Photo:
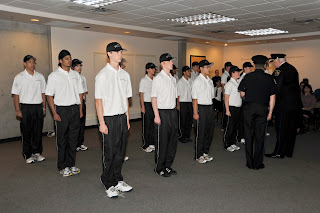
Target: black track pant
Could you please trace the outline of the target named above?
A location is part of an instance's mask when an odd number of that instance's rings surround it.
[[[101,181],[104,185],[106,189],[112,186],[116,186],[118,183],[118,181],[122,181],[123,179],[121,172],[126,150],[128,132],[127,117],[125,113],[120,115],[110,116],[104,116],[104,121],[108,128],[108,134],[102,134],[103,150],[103,154],[102,158],[103,164],[103,172],[101,176]]]
[[[62,121],[56,121],[56,134],[57,148],[58,156],[57,165],[59,171],[67,167],[71,167],[75,166],[76,150],[78,142],[80,126],[80,109],[79,105],[74,105],[70,106],[56,106],[56,112],[60,117]]]
[[[238,131],[238,135],[237,140],[240,141],[243,137],[244,139],[244,108],[245,104],[246,103],[242,102],[242,105],[240,109],[239,122]]]
[[[82,108],[83,116],[80,120],[80,127],[79,136],[78,143],[77,147],[79,147],[83,144],[84,140],[84,132],[85,128],[86,116],[86,103],[84,99],[83,102]]]
[[[26,159],[30,158],[32,154],[40,153],[41,154],[43,150],[42,143],[42,136],[43,120],[44,118],[43,113],[43,109],[42,104],[20,104],[20,106],[22,114],[22,118],[20,124],[21,133],[22,139],[22,149],[23,149],[22,153],[24,158]]]
[[[199,120],[194,120],[194,125],[196,133],[195,136],[195,159],[197,159],[203,155],[204,153],[207,154],[209,153],[209,150],[212,142],[214,130],[214,110],[212,105],[198,105],[198,108]]]
[[[266,135],[267,122],[268,106],[266,105],[254,103],[246,103],[244,110],[244,126],[245,144],[245,148],[247,163],[248,168],[258,168],[263,162],[264,151],[265,133]]]
[[[239,125],[240,113],[240,107],[229,106],[229,108],[231,116],[227,116],[227,123],[226,128],[224,132],[223,143],[224,141],[224,148],[227,148],[232,145],[236,143],[237,139],[238,129]]]
[[[227,117],[229,116],[226,116],[226,110],[225,106],[224,101],[222,101],[223,105],[222,109],[223,111],[222,112],[221,127],[223,129],[225,129],[227,125]]]
[[[278,154],[283,155],[288,157],[292,157],[295,144],[296,136],[297,123],[297,119],[298,111],[297,110],[294,110],[290,111],[285,111],[279,112],[275,115],[276,123],[277,141],[275,149],[273,154]]]
[[[178,128],[178,114],[176,109],[159,109],[159,114],[161,122],[161,125],[155,124],[155,135],[156,139],[155,148],[155,172],[159,173],[166,168],[170,168],[173,163],[176,153],[177,148]]]
[[[180,140],[183,141],[190,138],[190,134],[192,126],[193,119],[193,115],[192,102],[180,102],[180,112],[179,110],[180,116],[180,121],[179,119],[180,125],[180,129],[181,135]]]
[[[142,113],[142,126],[143,124],[142,131],[142,139],[143,143],[142,145],[142,149],[146,149],[149,145],[154,145],[154,113],[153,111],[151,102],[144,102],[145,112],[145,114]]]

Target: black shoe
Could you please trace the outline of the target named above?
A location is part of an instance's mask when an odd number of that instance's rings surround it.
[[[165,170],[158,172],[155,173],[158,175],[164,177],[170,177],[171,175]]]
[[[182,143],[188,143],[188,140],[186,139],[180,139],[178,140]]]
[[[190,143],[194,141],[193,140],[189,138],[186,140]]]
[[[277,158],[281,156],[278,154],[270,153],[272,154],[265,154],[266,157],[273,158]]]
[[[266,167],[265,166],[263,163],[261,164],[257,167],[253,168],[256,170],[262,169]]]
[[[170,175],[177,175],[177,172],[171,168],[166,168],[166,170],[169,174]]]
[[[250,169],[253,169],[253,167],[248,165],[247,163],[246,166],[247,167]]]

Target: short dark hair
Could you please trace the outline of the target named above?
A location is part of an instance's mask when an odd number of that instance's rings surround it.
[[[304,88],[305,89],[307,86],[310,90],[310,93],[314,93],[313,92],[312,88],[310,84],[306,84],[303,86],[302,93],[305,94]]]

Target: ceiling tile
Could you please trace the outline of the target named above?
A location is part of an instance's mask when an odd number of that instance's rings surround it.
[[[234,7],[241,8],[246,6],[250,6],[259,4],[268,3],[266,0],[245,0],[247,1],[239,0],[235,0],[237,1],[225,2],[225,4],[230,5]]]
[[[105,8],[107,8],[119,11],[120,12],[126,12],[139,9],[142,7],[140,6],[139,6],[127,3],[126,1],[122,2],[121,2],[114,4],[106,6]]]
[[[191,16],[201,14],[205,13],[204,12],[204,11],[196,9],[188,9],[186,10],[177,11],[174,13],[178,15],[176,16]]]
[[[134,10],[127,13],[134,14],[145,16],[149,16],[161,14],[164,12],[157,10],[156,10],[149,8],[141,8],[143,9]]]
[[[174,12],[174,11],[190,9],[190,7],[184,6],[177,3],[166,3],[159,5],[155,6],[151,6],[152,9],[160,10],[166,12]]]
[[[286,14],[293,13],[293,11],[287,9],[281,8],[273,10],[260,11],[259,14],[264,16],[268,16],[266,17],[275,15]]]
[[[16,1],[6,4],[9,6],[22,8],[26,9],[35,10],[40,10],[46,8],[47,8],[47,6],[31,3],[20,1]]]
[[[218,4],[214,4],[205,6],[197,7],[197,9],[203,10],[207,12],[210,12],[217,13],[221,11],[232,9],[236,8],[234,7],[226,4],[220,3],[216,3]]]
[[[301,5],[312,3],[316,3],[320,1],[318,0],[302,0],[304,1],[298,0],[288,0],[284,1],[275,1],[274,4],[276,4],[286,8],[289,7]]]
[[[301,11],[310,10],[318,8],[320,8],[320,2],[316,2],[318,3],[314,3],[302,5],[290,7],[288,9],[298,12]]]
[[[256,5],[252,6],[242,7],[240,8],[243,9],[247,10],[251,12],[256,12],[270,10],[278,9],[279,7],[280,6],[270,3],[267,3],[263,4]]]

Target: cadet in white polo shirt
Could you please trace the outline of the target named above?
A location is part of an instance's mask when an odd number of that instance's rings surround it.
[[[226,110],[227,122],[226,128],[224,134],[223,140],[224,144],[224,148],[231,152],[235,151],[240,149],[241,148],[236,145],[237,138],[238,128],[239,130],[240,111],[242,103],[242,101],[238,87],[239,85],[238,80],[240,77],[240,73],[241,69],[240,69],[236,66],[232,66],[229,72],[231,76],[231,79],[226,83],[225,88],[225,96],[224,101]]]
[[[62,50],[59,54],[58,58],[59,60],[59,68],[50,74],[48,78],[48,82],[46,90],[47,99],[56,124],[56,137],[58,157],[57,162],[57,166],[60,173],[65,177],[80,173],[80,169],[75,166],[76,150],[78,142],[80,127],[80,119],[82,116],[82,102],[84,90],[83,90],[81,78],[79,74],[71,69],[72,61],[70,52],[66,50]]]
[[[72,69],[77,72],[78,72],[81,78],[82,86],[84,91],[83,98],[82,111],[83,115],[80,120],[80,127],[78,143],[76,151],[85,151],[89,148],[83,144],[84,140],[84,133],[86,118],[86,98],[88,94],[88,91],[86,78],[85,76],[81,74],[82,70],[82,61],[78,59],[73,59],[72,62]]]
[[[156,68],[155,64],[154,64],[150,62],[145,65],[146,70],[146,74],[141,80],[139,86],[140,106],[141,104],[142,122],[143,125],[142,130],[142,138],[143,142],[142,147],[143,151],[150,153],[151,152],[155,150],[154,141],[154,124],[153,126],[154,120],[154,113],[152,107],[151,100],[151,96],[152,84],[154,75]]]
[[[156,132],[157,140],[155,144],[156,149],[155,150],[155,173],[164,177],[169,177],[178,173],[171,168],[175,157],[177,147],[178,129],[178,115],[176,109],[176,100],[177,96],[176,79],[170,74],[170,70],[172,70],[173,63],[172,60],[174,59],[169,53],[165,53],[160,56],[160,61],[162,68],[161,72],[154,78],[152,85],[152,90],[151,97],[152,105],[155,117],[154,121],[156,128]]]
[[[225,85],[230,79],[231,78],[229,72],[230,68],[233,66],[231,62],[226,62],[224,66],[224,70],[225,70],[222,75],[221,78],[222,93],[223,109],[221,124],[221,130],[224,131],[226,126],[227,120],[227,118],[225,114],[224,97],[224,87]]]
[[[22,141],[22,153],[27,163],[32,163],[36,161],[43,161],[45,158],[41,155],[43,150],[42,143],[42,135],[43,121],[46,110],[46,106],[45,91],[46,83],[43,75],[35,71],[36,62],[36,58],[30,55],[26,55],[23,60],[25,70],[17,75],[14,79],[12,89],[12,93],[14,100],[14,104],[16,112],[16,116],[21,119],[20,125]]]
[[[192,82],[190,78],[191,76],[191,71],[189,67],[185,65],[182,69],[182,74],[183,74],[182,78],[178,81],[177,86],[178,99],[177,100],[177,108],[179,111],[180,115],[179,124],[181,135],[179,139],[180,142],[184,143],[193,142],[190,138],[190,134],[192,126],[192,113],[192,100],[191,96]]]
[[[214,97],[214,86],[212,80],[208,77],[212,63],[206,60],[202,60],[199,64],[200,69],[200,73],[193,83],[192,90],[193,113],[193,117],[195,121],[195,130],[196,134],[195,141],[195,159],[200,163],[205,163],[214,159],[208,155],[211,144],[213,138],[214,126],[214,110],[212,104],[212,100]]]
[[[126,150],[128,131],[130,127],[129,120],[129,103],[128,98],[132,97],[132,90],[131,86],[130,75],[119,66],[122,58],[122,52],[127,50],[122,48],[120,44],[116,42],[113,42],[108,44],[106,49],[108,58],[111,60],[97,75],[95,79],[95,91],[96,107],[99,123],[99,130],[102,134],[103,150],[103,172],[101,176],[101,181],[105,188],[108,197],[117,197],[120,191],[123,192],[127,192],[133,188],[124,182],[121,172]]]
[[[197,62],[193,62],[192,64],[191,73],[191,77],[190,77],[193,82],[196,78],[197,77],[199,76],[199,63]]]

